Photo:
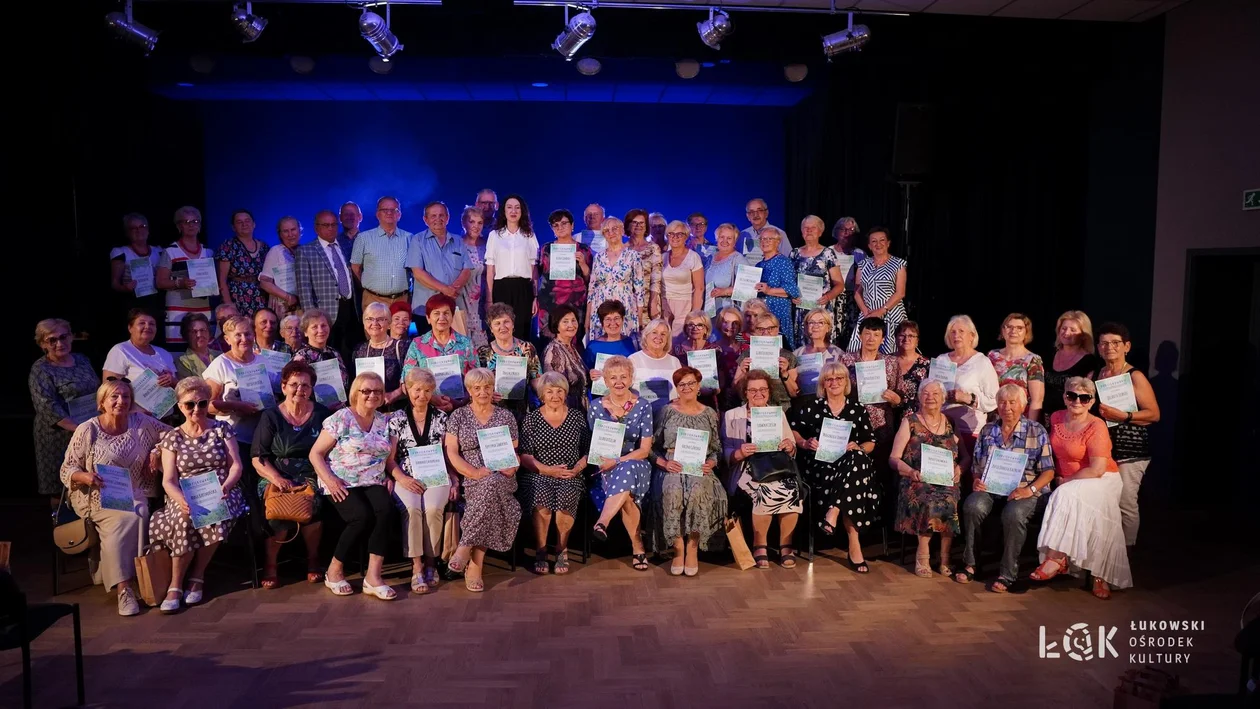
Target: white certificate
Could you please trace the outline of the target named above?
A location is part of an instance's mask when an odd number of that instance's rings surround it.
[[[827,358],[827,354],[823,352],[798,355],[798,385],[802,396],[815,396],[821,369]]]
[[[1099,403],[1130,413],[1139,411],[1136,399],[1131,374],[1127,372],[1121,375],[1097,380],[1095,384]],[[1108,427],[1119,426],[1119,422],[1105,421]]]
[[[278,288],[289,294],[296,294],[297,289],[295,271],[293,263],[284,263],[273,267],[270,275]]]
[[[98,412],[95,393],[77,397],[67,401],[68,417],[77,425],[81,424],[96,416]]]
[[[704,474],[703,467],[708,455],[710,432],[706,430],[702,430],[686,428],[677,428],[676,433],[676,440],[672,458],[683,466],[683,474],[689,475],[700,476]]]
[[[191,511],[191,521],[195,528],[200,529],[226,520],[230,517],[221,484],[215,472],[208,472],[180,479],[180,488]]]
[[[551,281],[570,280],[576,279],[577,268],[576,261],[576,244],[562,244],[552,242],[550,249],[550,258],[549,277]]]
[[[928,381],[940,381],[944,387],[946,394],[955,389],[958,365],[946,359],[936,359],[931,362],[929,372]]]
[[[184,261],[187,267],[188,277],[197,283],[191,290],[191,296],[198,298],[220,295],[215,263],[211,258],[198,258]]]
[[[449,485],[450,481],[441,443],[431,445],[415,446],[407,449],[407,458],[410,469],[410,476],[420,482],[426,489]]]
[[[505,399],[522,400],[526,398],[526,385],[527,359],[523,356],[507,356],[495,353],[495,391]]]
[[[718,386],[717,351],[712,349],[688,351],[686,355],[688,365],[700,371],[702,378],[700,385],[701,389],[715,390]]]
[[[371,372],[377,374],[384,383],[385,379],[385,364],[383,356],[373,356],[371,357],[359,357],[355,358],[355,369],[356,375]]]
[[[339,365],[336,358],[310,363],[316,375],[316,381],[314,387],[314,393],[317,401],[326,406],[332,406],[339,402],[346,402],[347,398]]]
[[[853,255],[848,255],[841,253],[837,250],[838,257],[837,266],[847,282],[854,265],[855,259]]]
[[[510,429],[505,425],[476,431],[484,467],[494,471],[502,471],[520,466],[512,441]]]
[[[151,261],[147,257],[130,260],[127,267],[130,272],[130,279],[135,283],[134,294],[137,298],[155,294],[157,290]]]
[[[825,282],[822,277],[798,274],[797,283],[800,293],[799,303],[798,307],[807,310],[811,310],[817,307],[822,296],[825,292]]]
[[[875,404],[883,402],[882,394],[888,389],[886,373],[886,366],[884,360],[860,361],[855,363],[859,404]]]
[[[757,298],[756,286],[762,279],[762,268],[742,264],[737,266],[733,287],[732,300],[740,302],[746,302]]]
[[[292,359],[291,355],[286,353],[273,350],[261,349],[255,353],[257,359],[261,361],[268,373],[278,377],[281,373],[284,366],[288,364]]]
[[[781,352],[782,335],[766,336],[754,336],[750,338],[749,356],[750,360],[749,368],[761,370],[771,375],[775,380],[780,375],[779,359]]]
[[[716,300],[713,295],[715,285],[712,281],[705,284],[704,299],[704,309],[706,316],[711,318],[717,316]]]
[[[923,483],[941,486],[949,487],[954,485],[954,458],[952,452],[947,449],[921,444],[921,455],[920,478]]]
[[[177,397],[172,389],[158,385],[158,376],[151,369],[145,369],[141,374],[132,384],[135,402],[155,417],[160,419],[166,416],[176,404]]]
[[[96,474],[103,480],[103,485],[100,489],[100,502],[102,507],[106,509],[133,512],[135,507],[134,496],[130,472],[126,469],[121,467],[101,464],[94,464]]]
[[[992,448],[983,478],[986,489],[989,493],[1006,496],[1010,494],[1023,480],[1029,456],[1023,452],[1008,451],[998,448]]]
[[[436,357],[429,357],[424,360],[423,367],[432,373],[438,385],[437,393],[451,398],[460,399],[464,398],[465,393],[463,381],[463,373],[459,355],[452,354]]]
[[[626,425],[602,419],[597,419],[592,429],[590,445],[588,452],[588,464],[599,466],[606,459],[616,459],[622,455],[625,439]]]
[[[609,392],[608,388],[601,375],[601,378],[592,382],[591,392],[593,396],[604,396]],[[602,372],[604,364],[612,355],[604,353],[598,353],[595,360],[594,366],[594,370]]]
[[[237,388],[241,401],[251,403],[263,408],[274,407],[276,403],[267,371],[263,362],[239,368],[236,371]]]
[[[846,453],[852,430],[852,422],[829,418],[824,418],[818,438],[818,448],[814,455],[818,461],[828,463],[836,461]]]
[[[750,417],[751,437],[759,452],[778,451],[783,438],[782,427],[783,410],[778,407],[768,406],[770,407],[752,407]]]

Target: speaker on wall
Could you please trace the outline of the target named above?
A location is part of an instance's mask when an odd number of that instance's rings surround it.
[[[923,177],[931,174],[935,150],[936,122],[935,106],[928,104],[902,103],[898,105],[896,123],[892,172],[895,177]]]

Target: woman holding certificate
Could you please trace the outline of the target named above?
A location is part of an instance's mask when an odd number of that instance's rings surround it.
[[[601,324],[601,331],[598,337],[593,334],[584,352],[584,364],[588,371],[592,384],[592,396],[601,396],[607,393],[607,387],[601,380],[603,363],[613,356],[628,357],[638,350],[636,338],[624,334],[627,312],[625,307],[619,300],[608,300],[599,305],[596,314]]]
[[[309,456],[323,494],[327,495],[345,524],[325,576],[325,586],[336,596],[352,595],[353,591],[345,577],[344,560],[359,552],[359,542],[366,534],[369,558],[362,582],[362,593],[383,600],[395,600],[396,592],[382,580],[383,560],[388,548],[389,516],[392,501],[386,483],[388,475],[398,479],[401,474],[396,456],[398,439],[390,435],[387,417],[379,411],[384,395],[384,383],[376,373],[367,372],[357,376],[350,386],[349,405],[335,412],[327,418]]]
[[[404,385],[410,406],[390,416],[388,427],[389,435],[398,441],[398,460],[401,474],[395,474],[393,491],[403,521],[403,554],[412,560],[411,591],[423,595],[438,585],[436,561],[441,551],[445,506],[458,497],[458,478],[448,472],[442,446],[446,431],[447,415],[430,404],[437,387],[435,376],[427,370],[416,368],[408,372]]]
[[[645,266],[636,251],[628,248],[623,240],[624,232],[623,222],[614,216],[604,220],[601,231],[607,242],[606,250],[596,255],[591,273],[586,310],[586,320],[588,324],[588,341],[592,342],[604,336],[602,308],[605,303],[616,301],[622,305],[621,315],[624,321],[622,331],[630,337],[637,337],[641,323],[647,323],[648,295],[645,285]]]
[[[971,318],[966,315],[956,315],[948,322],[945,343],[952,350],[935,358],[932,365],[947,367],[955,372],[953,385],[949,389],[944,411],[950,418],[963,446],[961,453],[964,467],[968,467],[978,433],[987,420],[987,414],[996,409],[996,395],[999,387],[997,374],[989,358],[977,351],[978,333]]]
[[[816,397],[815,391],[821,369],[825,363],[840,360],[845,353],[842,349],[832,344],[833,328],[834,323],[831,311],[822,307],[817,307],[804,313],[800,320],[800,325],[804,334],[799,341],[802,345],[793,352],[798,361],[797,370],[797,384],[799,392],[793,401],[793,406],[806,405],[813,402]]]
[[[585,412],[589,405],[587,394],[587,379],[588,373],[578,335],[579,327],[579,316],[576,308],[566,304],[555,306],[548,312],[549,331],[554,333],[554,338],[544,351],[543,367],[546,372],[557,372],[567,380],[567,395],[568,405]]]
[[[242,455],[247,455],[261,411],[275,404],[273,380],[262,361],[254,352],[254,332],[250,319],[242,315],[229,318],[223,324],[224,335],[229,345],[229,350],[215,358],[202,376],[211,389],[211,412],[219,420],[233,426],[238,444],[243,447]]]
[[[721,451],[717,411],[697,401],[703,376],[699,370],[689,366],[677,369],[671,377],[679,395],[678,399],[664,407],[656,423],[653,439],[655,447],[650,459],[655,465],[651,493],[648,528],[653,551],[673,550],[674,554],[670,570],[671,575],[697,576],[699,570],[697,554],[722,541],[727,507],[726,493],[715,473]]]
[[[298,299],[296,295],[295,254],[302,235],[302,227],[296,217],[287,216],[278,221],[277,230],[280,243],[267,251],[261,272],[258,276],[259,288],[267,294],[267,302],[273,313],[285,315],[295,312],[298,308]]]
[[[840,257],[834,249],[820,245],[820,239],[826,227],[822,219],[814,215],[808,215],[801,221],[801,234],[805,245],[793,249],[789,257],[795,266],[798,284],[801,288],[801,296],[794,300],[796,316],[794,324],[797,343],[808,344],[814,340],[806,322],[807,315],[816,308],[828,313],[833,324],[842,321],[845,287],[845,275],[842,271]],[[838,334],[829,326],[828,337],[833,341],[838,341]]]
[[[471,403],[454,411],[448,419],[444,445],[450,464],[462,478],[466,503],[461,525],[459,548],[449,561],[451,571],[465,572],[465,587],[472,592],[484,591],[483,572],[486,549],[506,552],[512,548],[520,522],[521,506],[514,496],[518,485],[516,477],[520,462],[516,454],[519,440],[517,421],[509,411],[494,404],[495,377],[487,368],[475,368],[464,377]]]
[[[103,383],[95,394],[97,415],[78,426],[65,451],[59,473],[60,481],[69,492],[70,504],[76,513],[96,528],[100,543],[90,552],[94,557],[93,582],[104,584],[106,591],[117,588],[118,615],[133,616],[140,612],[135,579],[135,559],[139,554],[140,533],[149,515],[147,498],[157,497],[156,472],[158,458],[154,447],[170,427],[142,412],[132,410],[132,389],[128,382],[117,380]]]
[[[293,361],[305,361],[313,365],[322,362],[336,362],[340,381],[339,394],[345,393],[349,385],[346,367],[341,354],[328,342],[331,331],[331,325],[327,315],[321,310],[312,308],[304,311],[301,320],[301,329],[305,340],[304,344],[293,353]],[[339,396],[335,401],[329,393],[317,398],[331,409],[336,409],[344,406],[344,400]],[[320,383],[326,386],[336,388],[326,375]],[[322,368],[316,367],[317,372]]]
[[[783,410],[771,404],[771,376],[760,370],[752,370],[737,384],[746,405],[725,412],[723,424],[723,447],[730,471],[728,490],[742,489],[753,501],[752,517],[754,545],[752,551],[758,569],[768,568],[767,542],[770,524],[775,517],[779,517],[780,563],[785,568],[796,567],[796,556],[792,544],[793,534],[804,504],[798,475],[773,475],[775,479],[757,480],[763,474],[749,461],[754,455],[782,451],[793,457],[796,452],[796,443]]]
[[[791,260],[779,253],[779,243],[785,236],[777,229],[764,229],[759,236],[759,244],[764,258],[756,266],[761,269],[761,279],[756,286],[756,291],[764,301],[768,309],[778,319],[782,338],[782,346],[790,352],[795,346],[795,321],[793,317],[793,302],[801,296],[796,276],[796,269]]]
[[[1131,546],[1135,544],[1139,526],[1138,494],[1143,476],[1151,460],[1150,445],[1146,427],[1160,420],[1160,411],[1153,388],[1146,376],[1126,361],[1131,345],[1130,335],[1126,326],[1116,323],[1106,323],[1099,328],[1097,345],[1104,364],[1094,375],[1099,401],[1098,414],[1108,423],[1114,458],[1118,464],[1123,486],[1119,504],[1126,545]]]
[[[890,241],[887,230],[882,227],[873,227],[868,233],[869,258],[863,259],[857,267],[853,297],[860,314],[860,320],[870,317],[879,317],[885,321],[885,340],[879,351],[889,355],[896,350],[890,333],[907,317],[903,301],[905,296],[907,275],[907,262],[889,253]],[[853,352],[859,348],[860,332],[855,330],[848,349]]]
[[[442,293],[437,293],[426,301],[426,316],[431,326],[431,330],[413,339],[408,349],[401,368],[404,381],[412,368],[422,368],[432,372],[437,380],[438,389],[432,404],[448,413],[467,402],[462,382],[464,375],[477,365],[477,354],[471,338],[451,329],[456,305],[454,300]]]
[[[593,478],[590,495],[600,514],[592,533],[597,540],[607,541],[607,525],[619,514],[632,543],[632,565],[635,570],[647,571],[649,567],[640,532],[641,509],[651,486],[651,465],[648,461],[653,441],[653,413],[648,401],[635,395],[632,387],[636,377],[634,366],[626,357],[614,356],[606,361],[602,370],[602,379],[607,387],[607,393],[594,402],[588,414],[588,425],[592,433],[590,464],[598,466],[598,472]]]
[[[842,354],[840,360],[849,370],[851,386],[849,395],[864,406],[874,430],[878,450],[877,459],[885,458],[887,449],[895,433],[893,410],[902,403],[901,397],[893,387],[899,376],[896,359],[880,353],[880,348],[886,337],[886,324],[881,318],[867,317],[861,323],[858,330],[860,349],[856,352]]]
[[[916,535],[918,539],[914,573],[921,578],[932,578],[929,544],[933,533],[941,534],[939,574],[950,577],[949,556],[953,537],[959,533],[958,501],[961,469],[958,463],[959,443],[951,421],[941,410],[946,394],[944,386],[938,381],[930,380],[919,388],[920,410],[905,417],[893,442],[890,464],[900,477],[895,532]]]
[[[507,409],[520,421],[528,408],[528,384],[541,374],[542,368],[537,352],[531,343],[514,336],[516,314],[506,303],[491,303],[487,308],[486,319],[490,328],[491,342],[477,349],[478,366],[486,369],[495,376],[494,403]]]
[[[555,573],[560,576],[569,572],[569,565],[567,557],[568,541],[585,488],[582,475],[588,463],[586,452],[591,441],[584,408],[570,404],[570,383],[562,373],[548,371],[536,381],[535,388],[542,405],[526,414],[521,430],[521,462],[524,469],[520,477],[520,500],[525,509],[530,511],[535,538],[535,573],[542,575],[549,573],[547,539],[553,516],[556,524],[557,538]]]
[[[49,497],[53,510],[58,506],[63,484],[59,473],[68,443],[79,425],[97,412],[96,393],[101,381],[88,358],[72,352],[73,336],[69,322],[61,319],[45,319],[36,324],[35,341],[45,354],[32,364],[28,377],[28,386],[34,411],[34,442],[38,493]]]
[[[701,371],[702,377],[699,399],[701,403],[719,411],[718,394],[732,389],[732,378],[736,367],[737,351],[721,349],[718,343],[710,340],[712,321],[703,310],[696,309],[687,315],[684,322],[683,337],[675,342],[672,354],[682,362]]]
[[[160,442],[166,505],[151,516],[149,537],[153,543],[161,543],[172,556],[172,577],[167,593],[159,609],[164,614],[177,613],[183,605],[196,605],[204,599],[204,573],[221,542],[226,539],[236,519],[249,510],[239,484],[244,469],[232,425],[209,418],[211,387],[201,378],[187,378],[179,382],[175,392],[178,408],[185,417],[184,423],[164,434]]]
[[[134,309],[128,313],[127,324],[129,339],[112,347],[106,357],[102,374],[104,379],[115,378],[125,378],[135,385],[139,385],[147,370],[156,375],[156,386],[165,389],[172,389],[177,383],[174,360],[169,351],[151,344],[157,332],[157,323],[153,316],[139,309]],[[155,402],[146,402],[141,395],[141,405],[153,406]],[[160,417],[166,415],[168,411],[152,411]]]
[[[283,402],[262,412],[254,436],[251,453],[254,469],[258,474],[257,499],[265,501],[269,488],[283,494],[306,485],[315,490],[317,477],[310,459],[310,451],[331,412],[324,406],[314,401],[313,393],[316,376],[309,364],[299,361],[290,362],[284,366],[280,374],[281,390],[285,397]],[[301,534],[307,555],[307,583],[318,583],[323,577],[318,555],[322,531],[320,517],[323,495],[314,497],[312,521],[299,525],[293,521],[267,520],[273,535],[265,542],[266,556],[260,585],[266,590],[278,587],[277,562],[281,545]]]
[[[859,535],[861,529],[869,529],[879,515],[879,485],[871,455],[875,448],[875,435],[866,409],[847,398],[852,388],[847,367],[843,363],[832,361],[822,365],[813,399],[802,407],[793,407],[789,419],[807,481],[811,485],[814,505],[824,513],[818,523],[825,534],[834,535],[842,519],[848,542],[848,558],[851,566],[857,573],[869,573],[869,567],[863,556]]]
[[[666,233],[669,240],[669,250],[664,254],[662,275],[664,292],[663,303],[663,317],[671,327],[671,336],[676,338],[682,335],[686,314],[702,308],[704,297],[704,271],[700,255],[686,246],[690,233],[685,223],[675,220],[667,224]]]
[[[678,358],[669,353],[671,338],[669,325],[665,320],[659,318],[648,323],[643,332],[642,349],[628,357],[635,370],[635,387],[640,397],[650,402],[654,415],[661,411],[667,403],[677,397],[677,392],[673,386],[672,375],[682,365]]]
[[[894,407],[897,414],[897,421],[894,425],[899,426],[900,419],[908,412],[917,410],[918,402],[918,388],[929,375],[930,362],[919,353],[920,330],[916,321],[906,320],[897,326],[895,333],[896,351],[894,358],[897,364],[898,376],[892,388],[897,392],[901,399],[901,405]]]
[[[208,317],[200,313],[192,313],[181,320],[179,327],[183,338],[189,347],[175,361],[177,381],[189,377],[200,377],[209,365],[219,353],[209,347],[213,339]]]
[[[735,306],[731,298],[737,269],[739,265],[752,265],[735,247],[740,232],[732,223],[722,223],[714,231],[717,249],[704,265],[706,299],[704,307],[709,317],[715,317],[724,310]]]
[[[185,206],[175,211],[174,220],[179,236],[177,240],[163,249],[155,275],[155,281],[158,288],[166,291],[165,340],[170,346],[181,342],[179,324],[184,316],[196,312],[211,317],[209,295],[217,294],[218,286],[214,271],[213,250],[203,244],[200,238],[202,222],[201,214],[195,207]]]
[[[538,296],[538,306],[539,334],[542,339],[554,339],[557,333],[550,324],[549,312],[559,305],[567,305],[576,308],[582,308],[586,298],[593,260],[593,254],[587,245],[576,242],[573,237],[573,215],[568,210],[560,209],[552,212],[548,218],[555,237],[554,241],[543,246],[540,251],[540,282]]]
[[[161,260],[162,249],[150,246],[148,242],[150,233],[148,220],[141,214],[131,213],[123,216],[123,223],[126,242],[110,251],[111,281],[112,289],[119,294],[121,308],[119,314],[124,313],[132,308],[141,308],[153,314],[161,311],[163,298],[156,286],[155,275]]]
[[[366,341],[358,345],[354,351],[356,376],[364,371],[374,371],[383,377],[386,387],[385,401],[382,411],[395,411],[405,404],[406,393],[401,380],[401,370],[406,349],[404,343],[391,337],[389,330],[391,314],[388,306],[380,302],[372,302],[364,308],[363,321]]]
[[[791,397],[799,394],[798,369],[799,362],[792,351],[783,346],[779,318],[767,312],[756,316],[749,337],[749,345],[738,358],[734,376],[733,389],[738,389],[751,371],[761,371],[769,375],[771,383],[771,404],[786,409],[791,407]]]
[[[1133,586],[1119,506],[1124,484],[1112,455],[1112,442],[1103,420],[1088,413],[1096,394],[1095,384],[1085,377],[1073,377],[1066,382],[1063,397],[1065,409],[1051,415],[1049,420],[1050,440],[1058,475],[1055,489],[1047,506],[1038,542],[1042,563],[1030,577],[1034,581],[1047,581],[1064,572],[1076,574],[1085,569],[1093,575],[1093,596],[1108,601],[1112,587],[1123,589]]]

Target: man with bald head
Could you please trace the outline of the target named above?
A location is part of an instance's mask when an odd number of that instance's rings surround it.
[[[735,246],[736,250],[747,256],[751,253],[756,255],[760,261],[760,234],[767,229],[776,230],[781,236],[779,243],[779,253],[784,256],[790,256],[792,247],[786,233],[781,228],[771,225],[768,220],[768,206],[764,199],[755,198],[746,203],[746,215],[751,225],[741,232]]]
[[[406,258],[413,234],[398,227],[402,215],[401,202],[393,196],[382,196],[377,202],[378,227],[361,233],[354,241],[350,265],[352,271],[363,287],[363,306],[378,301],[389,307],[394,302],[410,303],[410,282],[406,266]]]
[[[585,209],[583,213],[584,224],[586,228],[575,234],[575,241],[587,244],[594,253],[603,253],[607,246],[606,240],[601,230],[602,224],[605,218],[605,210],[599,203],[591,203]]]

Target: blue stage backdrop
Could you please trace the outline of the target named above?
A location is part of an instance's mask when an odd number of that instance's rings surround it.
[[[397,195],[403,203],[402,228],[415,232],[423,231],[422,205],[439,198],[452,208],[452,229],[458,232],[458,213],[485,186],[496,190],[500,198],[518,191],[528,203],[541,242],[552,239],[545,215],[561,206],[574,212],[580,228],[582,208],[598,200],[613,217],[639,206],[681,220],[694,210],[706,213],[711,230],[725,220],[745,228],[744,201],[760,195],[769,202],[772,223],[781,224],[783,212],[783,108],[611,103],[227,102],[203,104],[206,141],[206,233],[211,246],[230,238],[230,210],[248,208],[258,221],[257,235],[278,244],[274,226],[283,215],[296,215],[304,226],[304,242],[315,238],[312,223],[315,212],[353,199],[364,209],[363,229],[375,227],[374,200],[385,194]]]

